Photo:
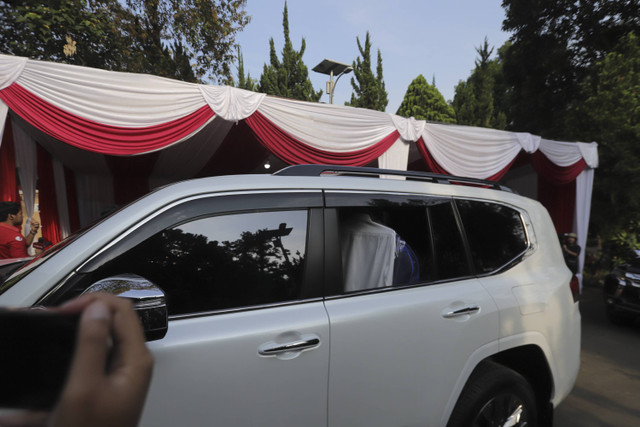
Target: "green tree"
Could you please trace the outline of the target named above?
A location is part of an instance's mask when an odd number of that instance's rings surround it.
[[[419,74],[410,84],[402,102],[396,114],[405,117],[414,117],[414,119],[431,121],[443,123],[456,123],[455,113],[452,107],[447,104],[444,98],[435,86],[429,84],[423,76]]]
[[[245,0],[126,0],[53,0],[45,3],[32,0],[0,1],[0,50],[6,53],[39,59],[83,65],[118,71],[145,72],[192,81],[211,79],[221,83],[231,80],[230,65],[234,59],[235,35],[250,21],[244,10]]]
[[[237,46],[237,58],[238,64],[237,68],[238,76],[238,80],[235,87],[252,91],[258,91],[258,83],[255,79],[251,78],[250,74],[245,75],[243,56],[241,50],[240,46]]]
[[[377,61],[376,74],[374,75],[371,66],[371,43],[369,31],[367,32],[364,47],[361,44],[359,38],[357,38],[357,44],[361,57],[358,57],[353,63],[353,67],[354,77],[350,78],[353,91],[350,102],[344,103],[347,105],[381,111],[385,111],[388,101],[388,97],[383,78],[382,58],[379,48],[377,54]]]
[[[263,68],[263,73],[260,79],[259,91],[263,93],[299,100],[317,102],[323,94],[322,89],[316,93],[308,76],[308,70],[302,59],[306,46],[305,38],[302,38],[300,50],[296,51],[293,47],[289,34],[288,12],[287,3],[285,2],[283,17],[284,46],[282,52],[282,61],[279,60],[275,49],[274,39],[270,38],[270,65],[265,64]]]
[[[466,81],[460,81],[456,87],[454,99],[452,104],[455,111],[458,124],[501,129],[506,128],[506,115],[498,103],[503,97],[499,92],[505,89],[498,84],[502,79],[502,67],[499,59],[490,60],[493,49],[489,47],[486,37],[483,46],[475,49],[479,56],[475,63],[475,68],[470,77]]]
[[[126,53],[123,49],[131,43],[127,38],[128,34],[120,29],[129,27],[130,22],[117,0],[109,0],[90,2],[83,0],[55,0],[48,2],[24,1],[0,1],[0,50],[4,53],[44,60],[113,69],[126,61]]]
[[[577,2],[550,0],[503,0],[506,18],[503,23],[503,30],[512,32],[510,48],[504,54],[504,74],[510,93],[509,123],[512,129],[533,132],[549,138],[573,139],[576,129],[567,119],[572,110],[583,101],[581,86],[586,80],[596,82],[594,65],[610,52],[620,38],[632,31],[637,33],[640,28],[640,2],[636,0],[594,0]]]
[[[577,112],[576,126],[581,132],[580,136],[587,140],[596,140],[599,144],[599,153],[600,165],[594,185],[593,223],[597,231],[606,234],[617,233],[629,225],[640,220],[640,38],[631,33],[621,39],[615,49],[595,64],[595,82],[587,81],[582,86],[585,100]]]

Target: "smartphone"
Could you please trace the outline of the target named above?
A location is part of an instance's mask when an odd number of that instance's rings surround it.
[[[40,410],[49,410],[55,406],[66,380],[74,352],[79,319],[79,315],[62,314],[38,309],[12,310],[0,309],[0,408],[10,408]]]

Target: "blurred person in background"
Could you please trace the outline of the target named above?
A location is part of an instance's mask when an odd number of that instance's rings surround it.
[[[40,225],[37,221],[31,220],[31,230],[27,236],[22,236],[21,229],[23,221],[23,216],[20,203],[14,202],[6,201],[0,203],[0,259],[28,257],[28,248],[32,243]]]

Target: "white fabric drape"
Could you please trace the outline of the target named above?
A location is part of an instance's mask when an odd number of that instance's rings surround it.
[[[583,158],[581,151],[577,143],[560,142],[544,139],[542,139],[540,145],[539,150],[556,165],[563,167],[571,166]]]
[[[422,136],[424,143],[436,162],[451,174],[481,179],[485,179],[498,173],[514,160],[522,148],[518,139],[513,133],[491,129],[465,126],[433,124],[428,123],[425,127]]]
[[[394,144],[381,156],[378,159],[378,166],[383,169],[401,170],[405,171],[407,170],[410,144],[399,137]],[[390,177],[400,178],[392,175],[386,176],[384,177],[392,178]]]
[[[27,62],[27,58],[4,55],[0,55],[0,90],[1,90],[15,82],[21,74]]]
[[[6,120],[8,116],[8,108],[6,104],[1,100],[0,101],[0,146],[1,148],[4,131]]]
[[[576,201],[574,223],[574,231],[577,235],[577,243],[582,249],[579,258],[579,266],[578,271],[581,272],[584,266],[585,258],[586,254],[587,240],[590,216],[591,200],[595,171],[593,168],[585,168],[576,180]],[[579,274],[580,285],[582,288],[582,274]]]
[[[15,149],[16,167],[17,167],[23,194],[23,198],[25,206],[25,233],[28,234],[31,228],[31,221],[34,211],[37,174],[37,154],[35,141],[23,129],[23,128],[13,120],[12,125],[15,144]]]
[[[118,73],[91,68],[55,63],[28,60],[15,82],[55,106],[85,119],[108,125],[127,127],[145,127],[165,123],[192,113],[205,105],[203,98],[198,85],[144,74]],[[12,57],[0,54],[0,68],[7,64],[6,59]]]
[[[68,203],[66,183],[64,167],[58,158],[52,158],[52,165],[56,200],[58,216],[58,222],[60,233],[62,238],[66,238],[71,232]]]
[[[324,104],[297,101],[286,99],[266,97],[258,109],[267,119],[288,134],[314,148],[332,152],[350,152],[369,148],[383,139],[396,130],[390,115],[382,112],[364,109]]]
[[[245,119],[253,114],[259,107],[267,94],[257,93],[227,86],[212,86],[200,85],[199,87],[205,101],[217,115],[226,120],[233,121],[237,121]]]

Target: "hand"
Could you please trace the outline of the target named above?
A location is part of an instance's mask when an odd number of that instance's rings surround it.
[[[65,387],[53,412],[17,412],[0,418],[0,426],[5,427],[39,427],[120,426],[129,427],[136,426],[142,411],[151,377],[153,361],[151,355],[146,347],[143,332],[139,321],[128,300],[105,294],[96,293],[79,297],[54,310],[67,313],[82,313],[79,328],[75,353]]]
[[[66,384],[59,401],[51,416],[49,425],[70,427],[81,426],[136,426],[141,415],[151,377],[153,361],[150,353],[146,347],[143,332],[138,318],[128,300],[109,295],[96,293],[87,295],[71,301],[58,310],[69,313],[82,312],[75,355]],[[109,358],[110,346],[112,353]]]
[[[31,226],[31,230],[30,232],[35,235],[37,233],[40,226],[40,223],[34,219],[33,220],[32,218],[30,228]]]

